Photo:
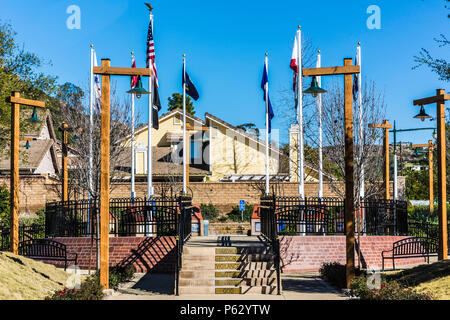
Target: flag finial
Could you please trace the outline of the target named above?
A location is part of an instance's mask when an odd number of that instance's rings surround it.
[[[93,44],[91,44],[90,47],[93,48]]]
[[[362,43],[358,42],[358,46],[359,45]]]
[[[301,27],[302,26],[298,25],[298,29],[301,29]]]
[[[268,55],[268,53],[265,53],[266,58]]]
[[[134,51],[131,51],[131,54],[134,55]]]
[[[187,54],[183,54],[183,57],[187,56],[185,55]]]
[[[147,3],[144,4],[148,7],[148,8],[151,13],[153,9],[154,9],[151,4]]]
[[[318,51],[319,55],[321,51],[319,49]]]

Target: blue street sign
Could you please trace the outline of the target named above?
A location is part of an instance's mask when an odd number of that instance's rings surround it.
[[[239,205],[239,210],[241,211],[245,211],[245,200],[240,200]]]

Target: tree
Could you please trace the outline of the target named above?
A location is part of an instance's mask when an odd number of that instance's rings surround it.
[[[35,54],[26,51],[18,45],[15,39],[16,33],[9,24],[0,22],[0,121],[0,137],[9,136],[10,130],[10,113],[11,109],[10,104],[5,102],[5,98],[11,95],[11,91],[19,91],[23,97],[38,100],[43,100],[53,113],[55,109],[54,101],[51,100],[50,95],[54,93],[56,88],[56,77],[46,75],[36,70],[46,64],[50,64],[49,62],[45,62]],[[20,122],[21,131],[26,131],[30,124],[26,122]],[[7,143],[7,140],[0,140],[1,149]]]
[[[82,197],[87,195],[89,191],[89,175],[90,169],[89,162],[90,120],[82,99],[85,95],[82,89],[70,83],[66,83],[60,86],[57,94],[62,120],[67,123],[69,127],[82,129],[81,135],[77,133],[80,140],[76,141],[71,140],[76,133],[69,133],[69,144],[75,157],[70,158],[70,165],[72,168],[69,174],[69,198]],[[111,112],[110,135],[110,185],[112,190],[119,183],[124,175],[128,174],[130,164],[129,148],[124,147],[124,142],[131,133],[130,106],[128,102],[119,101],[114,86],[111,91]],[[92,197],[99,197],[100,188],[101,114],[94,114],[93,137],[93,169],[92,174],[93,184]],[[60,127],[61,123],[57,125]]]
[[[182,94],[177,93],[173,93],[172,95],[173,96],[168,98],[168,102],[169,102],[168,106],[168,110],[171,111],[178,108],[182,110],[183,108],[183,98]],[[195,115],[195,112],[193,103],[191,99],[187,94],[186,97],[186,112]]]
[[[248,132],[257,136],[258,137],[260,137],[260,130],[258,129],[254,123],[246,123],[238,125],[235,127],[244,131],[244,132]]]
[[[446,61],[445,59],[432,57],[430,53],[427,49],[423,48],[419,51],[419,55],[414,57],[415,61],[418,64],[412,68],[415,69],[422,65],[427,65],[434,73],[438,74],[440,80],[445,81],[450,81],[450,62]],[[444,34],[440,34],[440,38],[434,38],[435,42],[439,43],[439,47],[443,47],[449,45],[450,45],[450,42]],[[448,3],[450,3],[450,0],[444,0]],[[450,19],[450,14],[447,14],[448,18]],[[450,9],[450,7],[444,6],[448,9]]]

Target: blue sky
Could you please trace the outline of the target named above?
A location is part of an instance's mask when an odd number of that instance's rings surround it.
[[[208,1],[195,0],[187,1],[149,0],[154,7],[154,32],[157,64],[163,113],[167,110],[167,99],[172,93],[181,91],[181,76],[182,54],[187,53],[187,69],[201,96],[195,104],[196,114],[202,118],[205,112],[209,112],[235,125],[253,121],[259,128],[264,128],[264,107],[260,82],[265,51],[269,53],[270,92],[276,115],[272,126],[279,129],[282,139],[286,137],[287,127],[280,117],[282,105],[277,104],[281,92],[291,89],[292,75],[289,65],[294,36],[298,25],[302,26],[303,36],[309,38],[314,47],[321,50],[323,66],[342,65],[344,57],[355,57],[357,41],[361,41],[363,58],[363,78],[375,81],[378,88],[384,91],[388,120],[397,122],[397,128],[426,127],[435,126],[435,122],[420,122],[412,118],[419,110],[411,105],[414,99],[434,95],[437,88],[449,89],[449,84],[438,80],[438,76],[425,67],[413,71],[413,57],[423,47],[428,48],[434,56],[450,59],[449,48],[439,48],[433,39],[448,30],[449,22],[444,0],[344,1],[325,0],[321,1]],[[94,44],[98,59],[109,57],[113,66],[130,66],[130,51],[135,51],[138,67],[145,67],[146,38],[148,23],[148,12],[142,1],[106,0],[91,1],[81,0],[61,1],[1,0],[0,20],[11,23],[18,35],[17,39],[25,48],[52,62],[44,71],[58,76],[60,83],[71,82],[84,88],[88,85],[90,44]],[[70,30],[66,27],[67,9],[72,4],[81,8],[81,30]],[[365,22],[370,15],[365,11],[373,3],[381,8],[381,29],[369,30]],[[431,132],[398,135],[398,140],[422,143],[431,138]],[[128,90],[129,78],[116,78],[118,92]],[[137,104],[145,123],[147,117],[145,99]],[[435,115],[435,106],[428,106],[427,112]]]

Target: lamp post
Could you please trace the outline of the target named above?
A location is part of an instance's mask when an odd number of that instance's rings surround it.
[[[62,201],[64,202],[68,201],[68,139],[68,133],[76,131],[81,132],[83,128],[79,127],[75,128],[73,127],[69,127],[68,123],[63,122],[61,127],[58,129],[63,133],[62,142]],[[74,136],[71,141],[75,141],[79,140],[78,136]]]
[[[429,139],[428,144],[421,144],[411,145],[412,148],[420,148],[427,147],[428,149],[429,172],[429,206],[430,214],[432,214],[434,210],[434,205],[433,180],[433,150],[435,146],[431,140],[430,141]]]
[[[345,141],[345,191],[346,195],[345,202],[345,224],[346,246],[346,284],[349,289],[351,282],[355,275],[355,244],[355,218],[354,214],[355,210],[354,195],[354,163],[353,140],[353,109],[352,82],[353,74],[360,73],[360,66],[352,64],[352,58],[344,58],[344,66],[313,68],[304,68],[301,76],[306,77],[312,76],[312,86],[306,92],[312,93],[313,96],[326,91],[315,85],[314,76],[344,75],[344,119]]]
[[[383,142],[384,164],[383,173],[384,183],[385,195],[385,199],[390,199],[390,188],[389,183],[390,185],[389,172],[389,131],[392,127],[392,125],[390,125],[388,120],[384,120],[382,124],[380,124],[372,123],[368,124],[369,128],[382,128],[383,130]],[[396,200],[395,197],[394,200]]]
[[[40,101],[25,99],[20,97],[20,93],[16,91],[13,91],[10,97],[6,97],[6,102],[11,104],[11,145],[10,149],[11,155],[10,190],[10,249],[13,254],[18,254],[18,231],[19,225],[18,221],[19,199],[19,144],[20,128],[19,124],[20,116],[20,105],[30,106],[34,107],[32,117],[28,119],[28,121],[35,122],[42,122],[37,116],[36,108],[45,108],[45,103]],[[27,139],[26,149],[30,148],[29,140]]]
[[[435,128],[421,128],[401,129],[396,129],[396,123],[394,119],[394,128],[388,132],[394,133],[393,134],[394,142],[394,200],[397,200],[398,193],[397,186],[397,165],[396,156],[397,136],[397,132],[409,132],[414,131],[431,130],[435,130]],[[429,116],[424,112],[424,113],[421,115],[426,117],[422,120],[423,122],[425,118],[432,118]],[[416,115],[415,118],[419,118],[419,115]],[[401,169],[402,169],[403,172],[403,166]]]
[[[100,74],[102,79],[101,84],[102,88],[101,105],[101,163],[100,186],[100,283],[104,289],[108,289],[109,285],[109,194],[110,184],[109,180],[110,172],[110,86],[110,78],[112,75],[125,76],[150,76],[152,71],[148,68],[134,68],[112,67],[110,59],[102,59],[102,65],[98,67],[93,67],[93,74]],[[146,94],[146,91],[141,91],[140,94]]]
[[[437,143],[438,177],[438,205],[439,227],[439,239],[438,260],[446,260],[448,253],[448,246],[447,242],[448,238],[447,229],[447,214],[446,173],[446,146],[445,123],[445,101],[450,100],[450,95],[445,93],[445,89],[437,89],[435,96],[414,100],[413,105],[421,105],[421,114],[424,105],[436,103],[437,109],[437,113],[436,117],[437,123]],[[417,118],[418,116],[413,117]]]

